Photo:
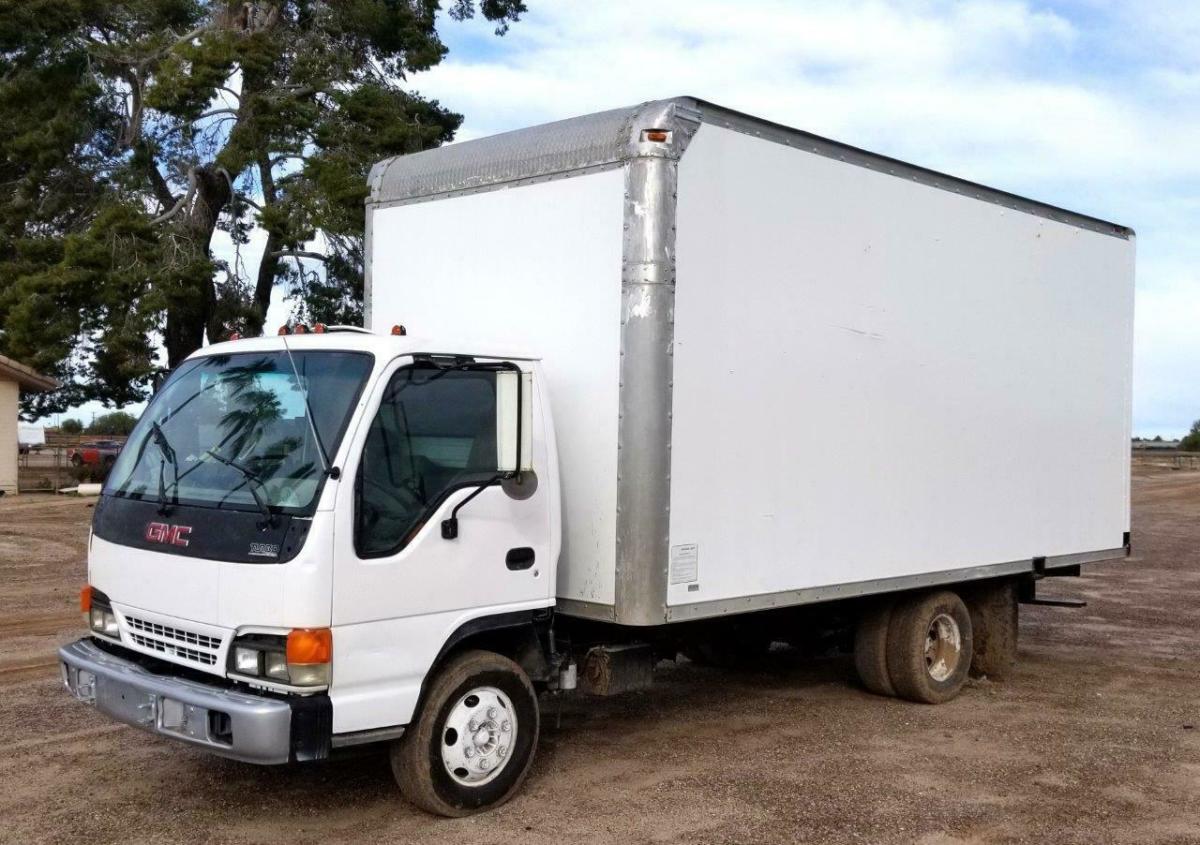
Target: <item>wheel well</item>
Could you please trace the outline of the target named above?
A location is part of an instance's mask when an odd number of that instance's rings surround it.
[[[429,668],[422,682],[417,711],[423,706],[430,683],[448,661],[462,652],[475,649],[495,652],[511,659],[524,670],[537,689],[543,688],[551,672],[548,656],[548,632],[551,616],[547,611],[523,611],[479,618],[466,622],[450,635]]]
[[[434,664],[432,672],[436,672],[445,661],[464,651],[475,649],[495,652],[511,659],[521,667],[535,684],[544,682],[547,673],[548,663],[542,642],[533,623],[527,623],[522,625],[489,629],[465,634],[441,654]]]

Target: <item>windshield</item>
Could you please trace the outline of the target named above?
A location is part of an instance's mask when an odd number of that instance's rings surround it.
[[[318,351],[280,351],[208,356],[185,362],[153,399],[121,453],[106,484],[105,493],[119,497],[158,500],[189,505],[301,512],[312,507],[326,473],[321,446],[331,461],[374,359],[366,353]]]

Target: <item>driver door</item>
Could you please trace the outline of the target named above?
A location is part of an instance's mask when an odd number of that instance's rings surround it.
[[[498,481],[498,390],[495,364],[448,368],[407,360],[380,381],[367,414],[355,437],[337,501],[332,619],[334,627],[334,733],[404,724],[411,716],[425,675],[448,637],[463,624],[484,617],[532,611],[553,604],[554,562],[551,558],[550,490],[538,488],[537,469],[546,466],[545,441],[536,387],[524,401],[533,403],[531,446],[533,471],[522,474],[522,485]],[[458,537],[444,540],[440,526],[456,506],[478,491],[458,512]]]

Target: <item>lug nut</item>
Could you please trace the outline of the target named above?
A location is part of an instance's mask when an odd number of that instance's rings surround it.
[[[507,750],[506,746],[500,746],[498,749],[498,756],[502,758],[506,756]]]
[[[497,710],[493,707],[489,707],[487,711],[488,718],[493,720],[497,718]]]
[[[472,733],[478,730],[479,726],[478,722],[474,719],[471,719],[468,724],[468,728]]]
[[[475,752],[473,748],[467,747],[464,752],[465,755],[468,759],[474,757]]]
[[[503,732],[507,732],[510,730],[511,726],[509,721],[505,720],[501,725],[501,729]]]
[[[487,771],[490,767],[490,761],[486,758],[481,758],[480,763],[480,769]]]

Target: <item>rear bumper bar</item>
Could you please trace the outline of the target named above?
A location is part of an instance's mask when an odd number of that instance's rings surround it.
[[[122,722],[156,734],[185,742],[225,757],[258,764],[281,764],[296,759],[311,759],[328,756],[330,708],[328,696],[311,696],[293,701],[236,691],[183,678],[156,674],[130,660],[111,654],[85,638],[58,649],[64,685],[77,699]]]

